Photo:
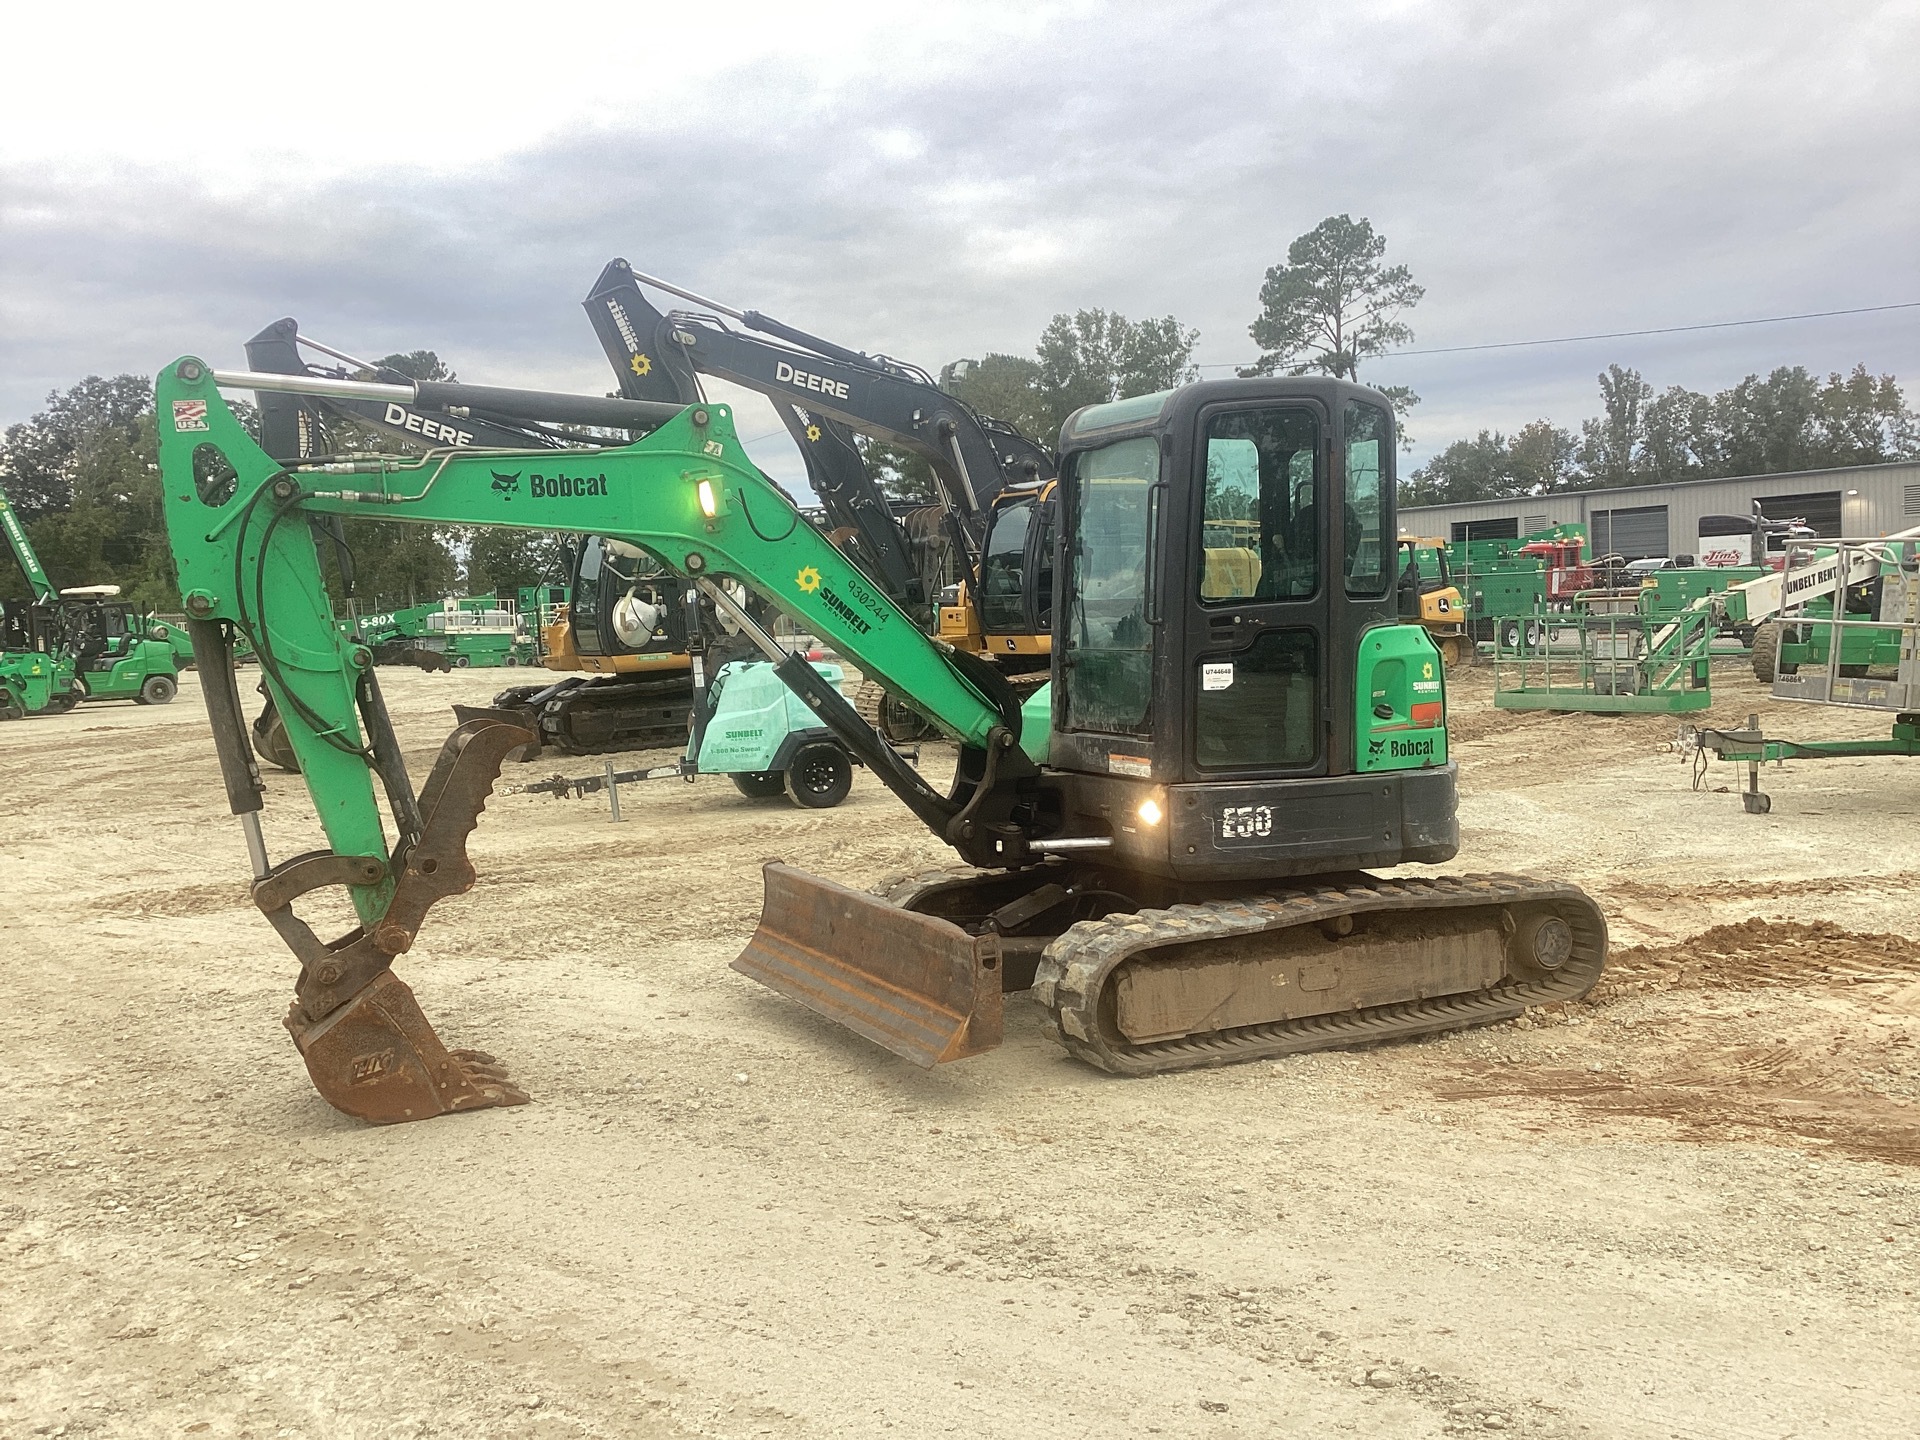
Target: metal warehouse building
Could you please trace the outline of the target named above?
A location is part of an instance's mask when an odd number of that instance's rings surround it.
[[[1821,536],[1875,537],[1920,526],[1920,461],[1891,464],[1686,482],[1400,509],[1400,533],[1449,540],[1513,539],[1559,524],[1585,524],[1592,554],[1618,553],[1629,559],[1691,555],[1697,548],[1697,522],[1702,515],[1749,514],[1756,499],[1770,519],[1803,519]]]

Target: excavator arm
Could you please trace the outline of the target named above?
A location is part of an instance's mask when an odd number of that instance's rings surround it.
[[[794,434],[834,524],[854,528],[872,555],[886,554],[879,530],[893,527],[886,503],[852,451],[853,468],[845,463],[853,430],[894,443],[924,457],[937,478],[959,549],[971,566],[994,497],[1009,482],[1052,477],[1054,464],[1045,450],[1005,423],[989,420],[938,388],[924,372],[886,357],[861,354],[751,310],[736,310],[635,270],[622,258],[607,264],[584,305],[604,348],[621,377],[623,395],[685,401],[697,392],[697,374],[716,376],[768,396]],[[661,312],[645,298],[642,282],[672,293],[758,333],[735,331],[714,315]]]
[[[1020,746],[1021,711],[989,668],[939,647],[820,535],[746,458],[725,405],[688,406],[627,447],[557,452],[445,449],[422,456],[289,465],[272,459],[246,435],[219,396],[220,383],[257,388],[258,375],[219,375],[192,357],[167,367],[157,381],[157,412],[167,524],[230,805],[247,834],[256,902],[302,963],[288,1023],[320,1093],[342,1111],[373,1121],[401,1121],[525,1099],[483,1052],[446,1050],[390,964],[409,948],[430,905],[474,883],[464,845],[505,756],[534,737],[507,717],[470,717],[451,734],[423,788],[414,793],[380,696],[369,652],[336,629],[308,519],[348,515],[434,525],[480,525],[598,533],[645,549],[749,628],[788,682],[928,824],[976,863],[1009,863],[1024,857],[1024,833],[1004,809],[1008,777],[1033,773],[1032,749]],[[900,760],[805,663],[785,654],[724,592],[721,579],[737,579],[923,710],[963,747],[954,792],[941,796]],[[258,821],[264,790],[247,745],[231,658],[236,634],[252,645],[326,837],[327,849],[272,862]],[[291,910],[298,897],[325,886],[345,886],[361,924],[344,938],[324,943]],[[384,790],[396,833],[390,840],[375,795]]]
[[[517,416],[462,406],[459,414],[419,404],[413,397],[376,400],[342,395],[323,396],[264,390],[255,393],[261,420],[260,444],[270,455],[283,459],[315,457],[327,451],[328,419],[345,419],[391,439],[400,450],[440,447],[559,448],[571,442]],[[371,362],[359,360],[302,335],[295,319],[285,318],[270,324],[246,343],[248,369],[265,374],[338,379],[351,379],[346,368],[314,366],[302,355],[302,347],[311,348],[387,384],[405,383],[409,378]]]

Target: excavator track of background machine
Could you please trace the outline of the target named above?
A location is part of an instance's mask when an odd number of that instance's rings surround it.
[[[1111,1072],[1141,1075],[1432,1034],[1517,1016],[1529,1006],[1580,998],[1598,981],[1605,955],[1606,925],[1598,907],[1575,886],[1508,874],[1388,880],[1362,875],[1343,882],[1274,890],[1261,897],[1176,905],[1078,922],[1046,946],[1033,987],[1054,1035],[1073,1056]]]

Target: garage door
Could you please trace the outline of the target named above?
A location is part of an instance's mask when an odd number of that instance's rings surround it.
[[[1597,557],[1616,553],[1628,560],[1668,556],[1668,506],[1649,506],[1596,511],[1591,516],[1592,551]]]
[[[1517,517],[1452,522],[1450,539],[1455,542],[1519,538],[1520,531]]]
[[[1834,537],[1842,536],[1842,492],[1834,491],[1761,498],[1759,502],[1763,515],[1770,519],[1803,519],[1819,536]]]

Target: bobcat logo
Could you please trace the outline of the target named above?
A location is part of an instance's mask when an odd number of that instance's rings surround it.
[[[1368,759],[1377,759],[1383,752],[1385,748],[1385,741],[1380,739],[1369,739]]]
[[[519,491],[520,473],[504,474],[497,472],[490,472],[492,476],[492,489],[507,499]]]

